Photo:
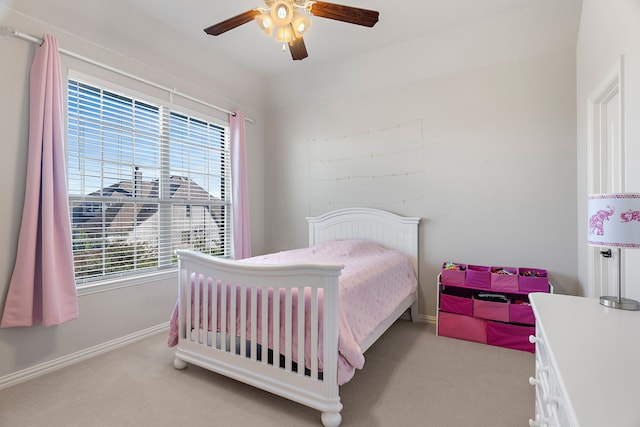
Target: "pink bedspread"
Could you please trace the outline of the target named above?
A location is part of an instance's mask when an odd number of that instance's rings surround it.
[[[364,357],[360,346],[396,308],[402,300],[415,291],[417,287],[417,280],[409,257],[401,253],[389,250],[372,241],[360,240],[330,240],[308,248],[297,249],[245,259],[239,262],[258,264],[277,264],[310,262],[343,264],[344,268],[340,277],[339,299],[339,335],[338,384],[344,384],[352,378],[356,369],[361,369],[364,365]],[[172,315],[168,345],[173,346],[178,343],[177,304]]]

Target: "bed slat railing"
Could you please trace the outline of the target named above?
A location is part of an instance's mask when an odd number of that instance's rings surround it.
[[[291,356],[292,346],[292,339],[291,341],[292,333],[292,295],[291,288],[286,288],[285,293],[285,335],[284,339],[285,343],[285,370],[291,373],[292,367],[292,360]]]
[[[268,325],[269,318],[268,313],[269,308],[268,305],[268,298],[262,298],[261,303],[261,325]],[[268,333],[268,328],[261,328],[262,336],[262,343],[268,343],[269,336]],[[262,363],[267,365],[268,358],[266,357],[262,357]],[[262,295],[265,295],[265,292],[268,293],[268,289],[262,288]]]
[[[318,338],[319,340],[318,328],[319,322],[318,289],[314,287],[311,291],[311,335],[310,339],[311,353],[311,378],[318,378]]]
[[[305,375],[304,365],[305,367],[305,309],[304,311],[305,303],[305,288],[297,288],[297,294],[298,298],[297,311],[298,316],[297,323],[297,332],[298,336],[297,341],[297,346],[298,354],[297,358],[298,362],[298,367],[297,371],[299,375]]]
[[[198,268],[194,260],[208,256],[188,251],[180,251],[180,339],[198,345],[233,356],[249,360],[304,377],[320,380],[325,372],[337,372],[337,364],[332,363],[327,351],[337,352],[337,310],[328,317],[320,314],[323,298],[337,298],[337,281],[342,265],[302,265],[297,268],[310,271],[309,276],[301,280],[298,270],[295,283],[287,283],[287,278],[278,277],[277,271],[271,276],[262,277],[264,266],[260,266],[261,276],[256,278],[257,284],[236,283],[233,274],[220,274],[219,269]],[[324,318],[323,333],[320,333],[320,323]],[[325,277],[327,270],[332,271],[332,275]],[[319,359],[324,362],[321,370]],[[238,268],[237,262],[231,269]]]

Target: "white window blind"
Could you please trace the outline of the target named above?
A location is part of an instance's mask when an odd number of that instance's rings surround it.
[[[73,78],[68,79],[68,143],[67,166],[76,282],[80,285],[87,282],[125,275],[138,274],[174,267],[176,262],[175,250],[188,248],[218,256],[229,256],[231,249],[231,223],[229,148],[228,125],[219,124],[174,110],[171,106],[147,101]]]

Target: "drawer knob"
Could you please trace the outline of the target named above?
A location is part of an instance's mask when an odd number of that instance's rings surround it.
[[[540,342],[539,338],[533,335],[530,335],[529,338],[529,342],[533,344]]]
[[[536,420],[530,419],[529,420],[529,426],[532,427],[544,427],[549,425],[549,420],[550,419],[537,417]]]
[[[533,386],[536,386],[541,384],[541,382],[537,379],[533,377],[529,377],[529,384]]]

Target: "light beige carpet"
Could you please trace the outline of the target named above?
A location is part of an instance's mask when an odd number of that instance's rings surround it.
[[[172,367],[172,350],[166,346],[166,334],[160,334],[128,346],[21,384],[0,391],[0,426],[12,427],[53,426],[266,426],[321,426],[319,412],[191,365],[181,372]],[[528,384],[528,377],[534,375],[534,354],[436,336],[433,325],[400,320],[366,353],[365,367],[348,383],[341,387],[343,426],[507,427],[526,426],[534,411],[534,388]]]

